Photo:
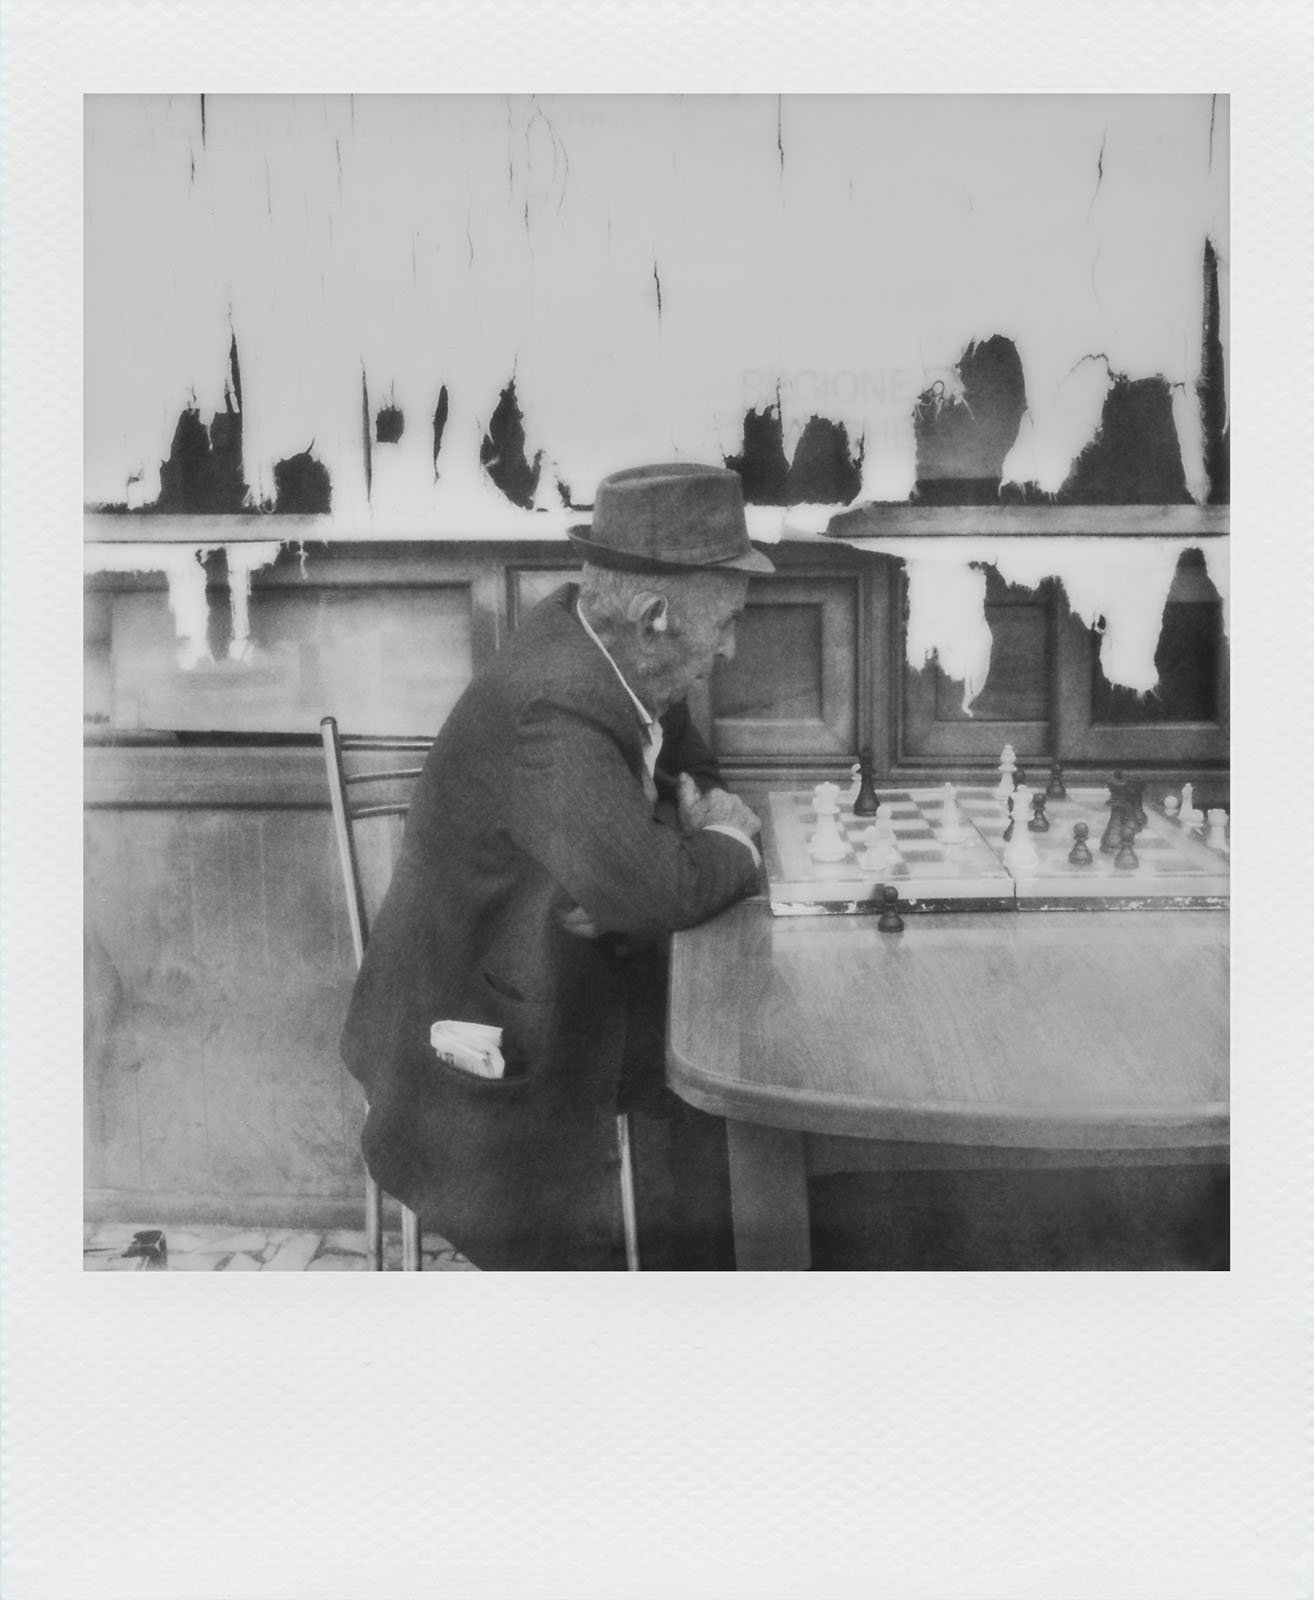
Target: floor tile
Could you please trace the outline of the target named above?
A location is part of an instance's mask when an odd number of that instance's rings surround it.
[[[216,1251],[215,1239],[222,1236],[220,1230],[210,1231],[200,1228],[175,1229],[166,1226],[162,1228],[167,1242],[170,1258],[175,1254],[187,1254],[202,1250]]]
[[[207,1243],[207,1248],[217,1252],[226,1253],[238,1252],[260,1254],[268,1247],[268,1234],[263,1230],[251,1230],[234,1231],[224,1232]]]
[[[228,1258],[224,1255],[212,1252],[183,1252],[175,1253],[171,1248],[168,1259],[168,1270],[173,1272],[186,1271],[214,1271]]]
[[[93,1235],[93,1242],[97,1245],[110,1245],[119,1244],[125,1246],[131,1242],[137,1232],[160,1226],[152,1223],[132,1223],[124,1224],[116,1223],[96,1225]]]
[[[321,1237],[318,1233],[301,1232],[284,1239],[271,1254],[264,1267],[264,1271],[304,1271],[317,1254],[320,1247]]]
[[[365,1234],[363,1230],[354,1231],[348,1230],[331,1230],[323,1235],[325,1249],[341,1252],[361,1254],[365,1253]]]
[[[168,1255],[168,1271],[368,1271],[363,1230],[330,1230],[324,1233],[286,1228],[238,1228],[225,1224],[177,1226],[156,1222],[140,1223],[89,1224],[84,1230],[84,1271],[131,1271],[152,1270],[144,1257],[122,1255],[139,1233],[157,1231],[164,1234]],[[424,1271],[472,1271],[479,1270],[436,1233],[425,1238],[422,1258]],[[401,1234],[393,1232],[384,1235],[385,1271],[401,1271]]]

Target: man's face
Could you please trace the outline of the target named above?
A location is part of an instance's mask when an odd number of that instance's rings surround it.
[[[686,696],[694,687],[710,678],[717,657],[733,658],[735,646],[735,625],[744,608],[748,585],[747,575],[739,573],[698,573],[671,595],[665,618],[666,630],[646,633],[645,686],[658,714]]]

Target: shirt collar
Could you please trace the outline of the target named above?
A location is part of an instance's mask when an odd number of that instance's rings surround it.
[[[634,692],[612,656],[585,616],[578,600],[575,606],[575,613],[584,630],[609,663],[633,704],[641,722],[653,738],[660,730],[660,720],[653,715]]]

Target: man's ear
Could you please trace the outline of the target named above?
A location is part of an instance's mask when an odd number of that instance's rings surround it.
[[[632,600],[628,609],[629,619],[636,624],[644,635],[666,632],[668,627],[668,601],[665,595],[648,591],[637,594]]]

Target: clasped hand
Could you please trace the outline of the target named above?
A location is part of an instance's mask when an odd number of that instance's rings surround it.
[[[680,773],[677,783],[679,820],[682,830],[689,833],[717,824],[735,828],[751,838],[760,832],[760,820],[744,802],[724,789],[713,788],[701,793],[690,773]]]

